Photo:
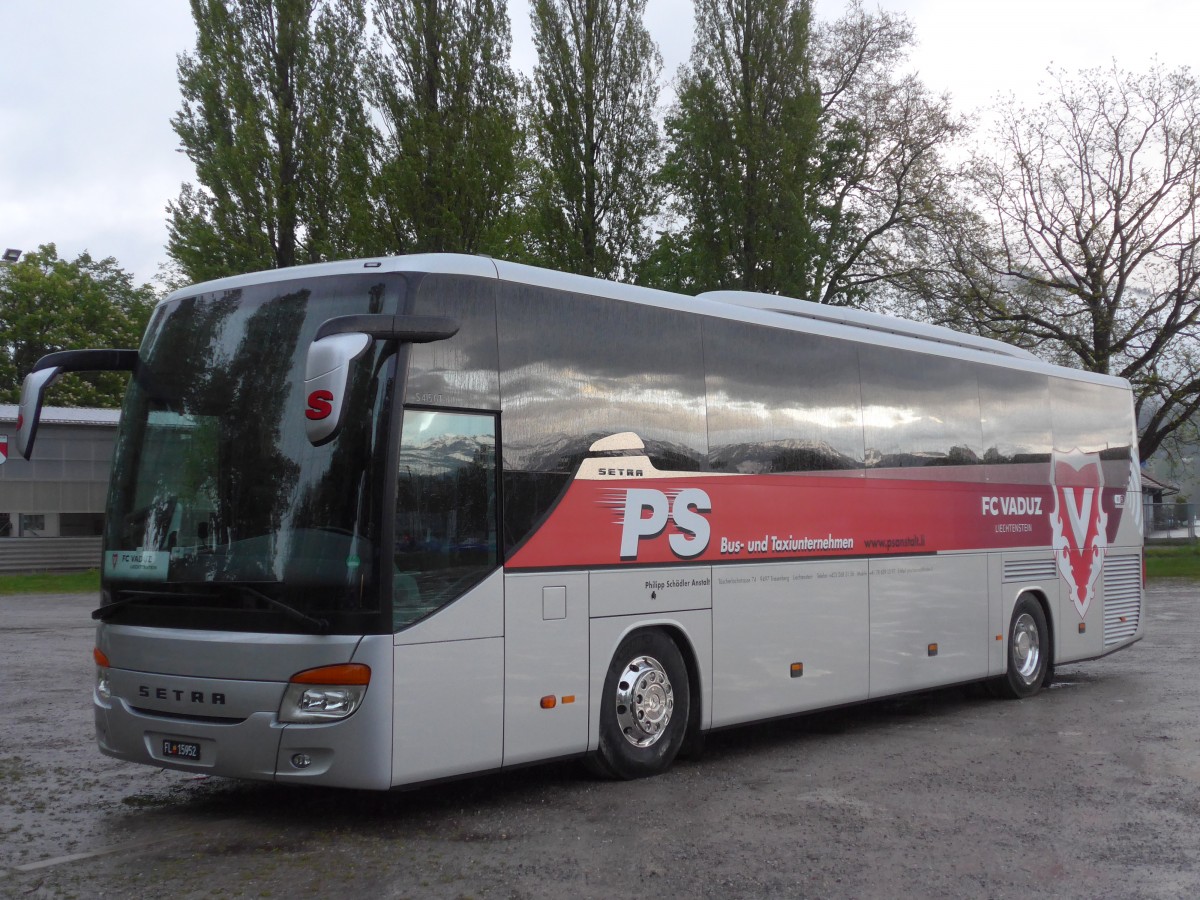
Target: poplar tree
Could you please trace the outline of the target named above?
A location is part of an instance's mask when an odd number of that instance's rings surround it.
[[[661,157],[661,142],[655,118],[661,58],[643,23],[647,0],[533,0],[531,17],[538,62],[534,70],[531,139],[536,162],[529,243],[533,256],[545,265],[586,275],[617,277],[628,275],[649,249],[647,222],[656,212],[661,193],[653,178]]]
[[[456,251],[461,252],[493,252],[504,244],[518,176],[518,82],[509,64],[511,37],[505,0],[375,0],[374,18],[380,37],[368,69],[371,95],[385,129],[374,184],[387,249],[396,252]]]
[[[172,122],[183,149],[196,167],[197,184],[185,184],[178,199],[169,205],[168,252],[184,275],[195,281],[255,269],[284,267],[369,250],[372,217],[368,202],[369,152],[373,138],[361,97],[358,68],[365,25],[364,0],[190,0],[198,37],[194,53],[181,55],[178,70],[183,106]]]
[[[660,242],[646,275],[649,280],[682,289],[732,288],[804,294],[803,263],[812,241],[815,164],[818,148],[820,97],[811,69],[811,3],[807,0],[696,0],[695,35],[690,62],[679,70],[678,101],[665,120],[670,145],[663,173],[682,227]]]
[[[817,25],[812,21],[810,0],[696,0],[697,21],[691,62],[680,71],[679,100],[666,120],[670,146],[663,175],[673,197],[679,227],[660,239],[647,274],[653,282],[684,289],[727,287],[784,294],[824,303],[858,304],[922,266],[918,249],[926,229],[954,214],[947,206],[952,180],[940,154],[965,128],[950,112],[947,97],[932,95],[915,75],[901,72],[914,32],[905,17],[880,11],[868,13],[854,0],[836,22]]]

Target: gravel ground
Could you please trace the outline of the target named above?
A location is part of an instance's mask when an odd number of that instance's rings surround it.
[[[16,897],[441,897],[561,898],[664,897],[1200,897],[1200,582],[1158,580],[1149,584],[1146,640],[1107,659],[1061,668],[1055,687],[1024,703],[986,699],[978,690],[954,689],[713,734],[699,761],[681,762],[663,777],[630,783],[595,782],[572,763],[548,765],[410,791],[378,794],[295,788],[196,777],[108,760],[93,747],[90,595],[0,597],[1,681],[8,720],[0,729],[0,894]]]

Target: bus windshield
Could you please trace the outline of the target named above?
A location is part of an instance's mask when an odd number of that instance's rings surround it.
[[[104,618],[117,623],[240,630],[357,633],[383,629],[378,593],[380,503],[384,490],[388,424],[386,411],[395,371],[394,344],[379,342],[355,364],[342,431],[335,441],[316,448],[306,439],[303,396],[305,353],[321,322],[338,315],[394,312],[403,281],[355,276],[285,282],[184,297],[158,307],[140,351],[140,366],[126,398],[114,463],[104,543],[105,603],[118,604]]]

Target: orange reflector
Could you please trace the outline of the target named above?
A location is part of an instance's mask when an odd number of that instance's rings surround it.
[[[1078,626],[1078,633],[1082,634],[1086,632],[1086,624],[1082,622]]]
[[[803,663],[801,662],[791,663],[790,670],[790,677],[795,678],[803,676]]]
[[[995,638],[996,641],[1002,641],[1003,639],[1003,635],[1001,634],[997,634]]]
[[[541,698],[540,705],[542,709],[553,709],[557,705],[557,701],[555,695],[548,695]]]
[[[370,668],[363,664],[348,663],[315,668],[301,671],[293,675],[290,679],[291,683],[336,685],[368,685],[370,680]]]
[[[574,703],[576,699],[575,695],[567,695],[562,697],[562,704],[569,704]]]
[[[927,650],[928,656],[932,657],[938,654],[938,643],[932,643],[928,645]]]
[[[97,666],[107,668],[111,666],[106,655],[100,650],[98,648],[94,648],[93,652],[94,660]]]

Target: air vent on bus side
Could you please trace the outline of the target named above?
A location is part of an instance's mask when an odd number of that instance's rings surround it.
[[[1029,582],[1055,580],[1057,576],[1055,559],[1051,558],[1041,559],[1005,560],[1003,570],[1003,582],[1025,581]]]
[[[1137,632],[1140,619],[1142,587],[1141,582],[1141,561],[1139,556],[1112,556],[1105,560],[1103,575],[1104,597],[1104,646],[1108,647],[1131,637]]]

